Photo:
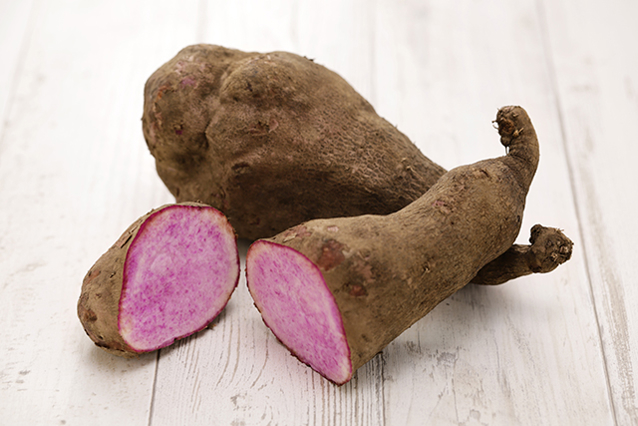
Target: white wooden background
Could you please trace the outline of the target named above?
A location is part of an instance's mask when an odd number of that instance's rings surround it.
[[[638,162],[638,3],[634,0],[333,0],[329,1],[167,0],[0,0],[0,425],[638,425],[638,257],[634,252],[638,234]],[[95,347],[85,335],[75,314],[83,274],[135,218],[172,199],[157,176],[141,132],[142,92],[146,77],[183,47],[200,41],[253,51],[287,50],[305,55],[341,74],[376,107],[379,114],[400,127],[428,156],[448,168],[504,153],[491,122],[500,106],[519,103],[529,111],[541,140],[541,163],[529,196],[521,242],[534,222],[561,227],[576,242],[573,259],[551,274],[523,278],[498,287],[468,286],[435,309],[360,370],[349,384],[337,388],[292,358],[264,326],[247,293],[244,278],[214,328],[164,350],[131,361],[112,356]],[[241,241],[242,260],[248,243]]]

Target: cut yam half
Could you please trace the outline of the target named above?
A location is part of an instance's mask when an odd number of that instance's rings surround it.
[[[119,328],[123,338],[134,349],[144,352],[167,346],[177,339],[185,337],[206,327],[224,308],[238,282],[239,262],[234,234],[224,217],[217,210],[187,206],[173,206],[154,214],[144,223],[130,247],[124,268],[124,278],[119,311]]]
[[[78,313],[87,333],[97,345],[118,355],[129,356],[165,347],[180,339],[203,329],[223,310],[237,285],[239,277],[239,258],[234,231],[223,214],[210,206],[189,203],[164,206],[139,219],[93,267],[85,279],[78,307]]]
[[[294,249],[267,241],[261,240],[252,244],[248,252],[246,262],[247,285],[256,307],[260,312],[265,323],[275,335],[298,359],[307,364],[326,378],[337,384],[343,384],[352,378],[352,366],[350,352],[340,311],[318,267],[304,255]]]

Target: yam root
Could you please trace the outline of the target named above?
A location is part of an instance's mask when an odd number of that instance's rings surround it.
[[[310,219],[376,214],[385,215],[399,210],[422,196],[446,171],[428,158],[398,129],[376,114],[375,109],[339,75],[309,59],[288,52],[250,53],[212,45],[201,44],[186,47],[151,75],[144,89],[143,131],[148,148],[155,159],[158,174],[178,202],[199,200],[220,210],[226,215],[240,238],[254,239],[269,237]],[[491,267],[476,279],[492,283],[532,272],[517,250],[492,266],[503,264],[505,271]],[[556,246],[561,245],[562,236],[556,235]]]
[[[537,224],[531,230],[530,245],[514,245],[493,261],[485,265],[470,282],[474,284],[494,285],[504,283],[512,279],[535,273],[549,273],[571,258],[573,243],[562,231],[556,228],[550,228]]]
[[[446,171],[423,155],[415,145],[392,125],[377,115],[373,107],[337,74],[306,58],[288,52],[248,53],[210,45],[195,45],[184,49],[150,76],[145,87],[143,129],[148,148],[155,159],[158,174],[178,202],[199,200],[224,212],[240,238],[254,239],[271,236],[309,219],[367,214],[387,214],[398,210],[423,194]]]
[[[336,384],[342,384],[352,379],[352,374],[410,326],[429,312],[439,303],[470,282],[484,266],[504,253],[511,247],[519,232],[527,193],[538,164],[539,150],[535,131],[527,114],[521,107],[506,107],[499,110],[496,120],[502,144],[510,150],[506,156],[456,168],[446,173],[419,199],[394,214],[312,220],[292,228],[269,239],[258,240],[250,246],[247,257],[247,281],[249,290],[264,321],[282,343],[299,359]]]
[[[224,308],[237,285],[239,277],[239,258],[234,231],[222,213],[210,206],[194,203],[161,206],[141,217],[126,230],[118,240],[91,268],[84,279],[77,309],[79,318],[87,334],[95,344],[110,353],[126,357],[131,357],[168,346],[176,340],[190,335],[205,328]]]

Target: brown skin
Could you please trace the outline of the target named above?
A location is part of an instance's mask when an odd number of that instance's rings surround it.
[[[526,112],[521,107],[505,107],[498,112],[497,119],[501,141],[510,150],[506,156],[456,168],[447,173],[423,196],[402,210],[386,216],[368,215],[357,217],[315,220],[299,225],[268,240],[289,247],[302,253],[318,266],[341,312],[354,371],[369,360],[406,329],[429,312],[439,303],[470,282],[485,265],[503,254],[511,247],[519,232],[527,193],[537,166],[539,156],[536,135]],[[537,227],[532,234],[541,230]]]
[[[78,316],[87,335],[97,346],[114,355],[125,357],[133,357],[139,355],[124,341],[119,332],[118,327],[119,304],[123,280],[123,268],[130,245],[139,231],[141,226],[156,210],[153,210],[137,220],[128,228],[108,251],[101,256],[88,272],[83,281],[81,293],[77,307]]]
[[[155,158],[158,173],[178,202],[200,200],[224,212],[240,238],[254,239],[273,235],[308,219],[370,213],[385,214],[398,210],[417,198],[446,171],[428,159],[396,128],[378,116],[370,104],[337,74],[303,57],[286,52],[246,53],[215,46],[198,45],[186,48],[152,75],[146,83],[143,127],[148,147]]]
[[[194,45],[184,49],[155,72],[146,83],[144,97],[143,130],[149,150],[156,160],[157,172],[177,201],[200,201],[221,210],[228,218],[240,238],[254,239],[272,236],[295,225],[312,219],[376,214],[385,215],[401,209],[423,194],[447,171],[423,155],[413,143],[393,125],[377,115],[372,106],[337,74],[307,58],[285,52],[249,53],[211,45]],[[510,267],[511,258],[504,259],[507,273],[500,274],[499,260],[491,267],[492,275],[477,277],[478,283],[499,281],[515,272],[522,276],[532,272],[514,255],[515,267]],[[557,248],[569,240],[561,234],[555,236]]]
[[[470,282],[474,284],[495,285],[504,283],[512,279],[535,273],[546,273],[550,272],[563,263],[570,259],[572,252],[573,242],[558,229],[545,227],[537,224],[531,230],[530,240],[531,245],[514,245],[497,258],[483,267]]]

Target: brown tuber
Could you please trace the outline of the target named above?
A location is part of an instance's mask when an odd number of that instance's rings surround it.
[[[212,45],[201,44],[186,47],[151,75],[146,84],[144,94],[143,129],[148,148],[155,159],[158,174],[178,202],[200,201],[218,209],[226,215],[240,238],[256,239],[272,236],[302,222],[317,218],[353,216],[368,214],[388,214],[399,210],[420,197],[445,173],[444,169],[430,160],[398,129],[377,115],[373,107],[337,74],[309,59],[288,52],[249,53]],[[491,284],[531,273],[529,246],[513,246],[503,259],[496,259],[487,271],[478,275],[475,282]],[[547,233],[557,248],[570,241],[556,229]],[[555,268],[560,262],[555,260],[550,267]]]
[[[538,164],[539,150],[535,131],[527,114],[521,107],[506,107],[499,110],[496,120],[502,144],[508,148],[508,155],[456,168],[446,173],[420,198],[398,212],[387,215],[365,215],[356,217],[319,219],[300,224],[269,239],[259,240],[252,244],[247,254],[247,281],[250,292],[264,321],[277,337],[294,355],[331,381],[341,385],[350,380],[354,372],[415,322],[432,310],[436,305],[470,282],[485,265],[508,251],[519,233],[527,193]],[[544,228],[534,227],[532,237],[538,239]],[[567,251],[557,247],[556,258],[571,250],[571,241]]]
[[[211,45],[188,46],[151,75],[145,86],[143,128],[149,150],[155,158],[157,172],[178,202],[200,200],[224,212],[240,238],[254,239],[273,235],[309,219],[372,213],[385,214],[398,210],[423,194],[446,170],[425,158],[410,140],[389,123],[377,115],[372,106],[337,74],[306,58],[288,52],[248,53]]]

